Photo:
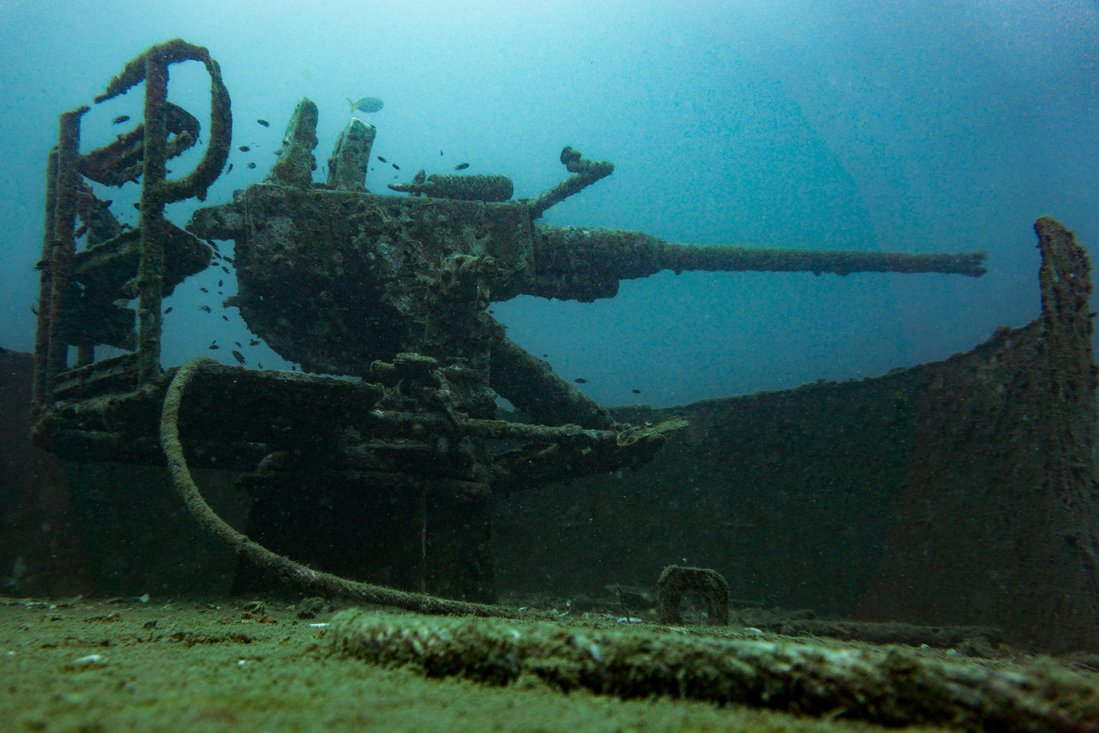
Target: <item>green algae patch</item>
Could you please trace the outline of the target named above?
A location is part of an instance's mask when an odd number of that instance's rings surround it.
[[[884,725],[931,724],[1004,730],[1099,730],[1099,676],[1073,671],[1052,663],[996,664],[898,646],[878,646],[792,637],[737,638],[732,634],[706,635],[672,627],[624,627],[518,620],[426,617],[349,609],[334,616],[325,641],[330,652],[388,666],[408,666],[429,677],[459,677],[492,684],[539,683],[564,692],[582,690],[625,698],[665,697],[760,707],[807,715],[851,718]]]
[[[883,732],[881,727],[850,720],[816,720],[771,710],[657,697],[630,700],[578,690],[567,696],[527,675],[532,684],[489,685],[455,677],[426,677],[410,668],[365,664],[357,658],[327,653],[327,612],[302,620],[296,607],[272,598],[258,603],[237,598],[215,598],[202,602],[154,597],[150,602],[84,599],[62,602],[0,598],[0,715],[5,731],[67,733],[106,731],[200,731],[204,733],[233,733],[244,730],[303,733],[374,729],[393,733],[531,731],[542,733],[600,733],[738,730],[752,733]]]

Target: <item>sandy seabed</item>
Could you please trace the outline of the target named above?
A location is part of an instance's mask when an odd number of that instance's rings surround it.
[[[755,731],[886,730],[875,725],[838,719],[823,720],[739,706],[668,699],[625,700],[578,691],[565,694],[542,684],[517,684],[501,687],[452,678],[430,679],[408,668],[388,668],[332,653],[325,642],[331,611],[304,619],[288,601],[121,599],[30,600],[0,598],[0,729],[11,731],[335,731],[348,730],[417,731]]]

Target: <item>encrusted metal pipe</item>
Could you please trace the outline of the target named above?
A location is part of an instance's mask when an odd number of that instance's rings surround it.
[[[44,397],[48,400],[53,378],[66,367],[68,346],[60,330],[65,292],[67,288],[75,247],[74,231],[79,189],[79,162],[80,118],[89,109],[85,106],[63,114],[61,118],[56,160],[55,195],[48,261],[42,265],[49,270],[48,342],[44,383]]]
[[[43,242],[41,259],[38,264],[40,271],[40,286],[37,310],[37,327],[35,345],[35,371],[32,392],[32,401],[36,409],[43,405],[47,389],[48,354],[51,335],[52,311],[50,305],[53,271],[51,263],[55,230],[55,214],[57,198],[58,151],[55,147],[48,156],[47,168]]]

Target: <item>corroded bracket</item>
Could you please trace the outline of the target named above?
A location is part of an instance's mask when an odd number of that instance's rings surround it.
[[[568,171],[574,174],[536,197],[531,203],[531,220],[537,220],[550,207],[577,193],[613,172],[614,164],[608,161],[592,161],[582,158],[581,152],[567,145],[562,151],[560,158]]]
[[[340,133],[328,162],[328,172],[327,185],[331,188],[358,191],[365,191],[365,181],[373,143],[376,135],[376,127],[366,124],[356,118],[352,118],[348,125]]]
[[[316,132],[319,116],[318,108],[312,100],[304,97],[296,107],[288,124],[277,159],[266,177],[265,182],[289,187],[308,188],[312,185],[312,174],[316,167],[316,161],[313,151],[318,141]]]

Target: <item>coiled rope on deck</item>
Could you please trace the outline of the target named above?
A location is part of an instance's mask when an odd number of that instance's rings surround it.
[[[204,368],[219,363],[208,357],[198,357],[181,366],[169,384],[163,405],[160,424],[160,438],[173,486],[197,522],[207,531],[233,548],[237,553],[264,569],[272,572],[284,583],[318,595],[348,597],[360,601],[430,614],[469,615],[488,617],[513,617],[518,614],[511,609],[500,606],[452,600],[426,594],[409,592],[348,579],[311,568],[272,551],[227,524],[205,501],[191,474],[184,455],[179,428],[179,414],[184,393],[196,374]]]

